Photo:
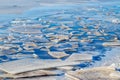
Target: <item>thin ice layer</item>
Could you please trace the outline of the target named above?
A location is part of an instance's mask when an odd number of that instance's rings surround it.
[[[120,47],[113,47],[113,49],[109,51],[106,52],[106,56],[102,58],[102,60],[94,63],[92,66],[92,67],[101,66],[108,66],[113,65],[117,67],[115,68],[120,68],[119,63],[120,65],[120,53],[119,55],[120,51]]]
[[[62,66],[73,65],[80,64],[80,62],[76,62],[66,61],[62,61],[58,59],[56,60],[47,60],[33,59],[24,59],[20,60],[13,61],[2,63],[0,65],[0,69],[4,71],[9,73],[14,74],[25,72],[35,70],[41,69],[52,68]]]
[[[66,61],[91,61],[92,59],[92,55],[90,54],[83,54],[73,53],[71,56],[66,59]]]
[[[119,76],[120,72],[115,71],[115,68],[111,67],[107,67],[103,66],[105,67],[99,67],[87,69],[80,70],[74,71],[68,71],[66,74],[66,75],[69,79],[70,80],[119,80],[120,78],[120,74]]]
[[[34,71],[30,71],[22,73],[16,74],[15,75],[6,73],[2,74],[0,74],[0,78],[21,78],[32,77],[45,76],[55,75],[59,74],[61,74],[56,71],[44,70],[36,70]]]

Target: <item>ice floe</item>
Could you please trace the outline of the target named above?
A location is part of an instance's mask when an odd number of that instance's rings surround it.
[[[3,78],[22,78],[31,77],[44,76],[50,76],[51,74],[51,76],[59,74],[59,73],[56,72],[58,71],[45,70],[34,70],[36,71],[31,71],[17,74],[10,74],[6,73],[0,74],[0,77]]]
[[[119,6],[115,4],[107,5],[109,4],[101,5],[104,3],[82,3],[80,4],[59,6],[46,8],[46,7],[35,8],[29,11],[24,13],[20,16],[8,21],[1,21],[0,24],[0,78],[8,80],[12,80],[10,78],[18,78],[13,80],[73,80],[120,80],[119,72],[120,68],[119,43],[120,36],[119,35],[120,30],[119,29],[120,22],[119,19]],[[66,76],[68,78],[65,78],[65,74]]]
[[[48,51],[48,54],[55,58],[62,58],[68,56],[70,55],[62,51],[61,52],[59,51]]]
[[[119,80],[120,78],[120,76],[118,76],[120,73],[120,72],[116,71],[115,72],[115,68],[109,67],[98,67],[94,68],[86,69],[74,71],[68,71],[66,74],[66,75],[69,79],[70,80],[99,80],[97,79],[102,80]]]
[[[120,41],[116,41],[118,42],[105,42],[101,45],[106,46],[120,46]]]
[[[92,59],[92,55],[90,54],[85,54],[73,53],[71,56],[66,59],[66,61],[91,61]]]
[[[25,72],[34,70],[43,69],[52,68],[62,66],[73,65],[81,63],[79,62],[75,62],[67,61],[53,60],[46,60],[32,59],[21,59],[23,60],[18,60],[9,62],[1,63],[0,65],[0,69],[11,74],[15,74]]]

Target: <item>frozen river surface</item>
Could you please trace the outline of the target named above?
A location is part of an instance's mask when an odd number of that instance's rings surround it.
[[[20,1],[14,0],[14,4],[11,0],[1,1],[0,10],[0,67],[0,77],[4,79],[5,78],[20,78],[16,80],[74,80],[72,79],[79,80],[96,80],[100,78],[99,80],[119,80],[120,78],[119,73],[120,67],[119,63],[120,63],[120,18],[120,1],[111,2],[107,1],[103,2],[102,0],[100,1],[95,0],[89,1],[77,1],[75,2],[71,0],[71,2],[67,2],[67,0],[61,1],[48,2],[47,0],[45,1],[33,0],[29,1],[30,4],[26,4],[28,1],[27,0],[19,2]],[[97,71],[95,72],[99,74],[93,78],[94,73],[93,71]],[[10,2],[10,4],[6,4],[6,1]],[[78,75],[79,71],[83,73]],[[33,77],[31,78],[24,78],[22,77]],[[84,68],[86,70],[80,70]],[[89,74],[93,72],[93,75]],[[34,78],[35,75],[38,78]],[[106,73],[109,74],[111,75],[106,75]],[[48,70],[47,72],[43,70]],[[7,73],[3,73],[3,71],[6,72]],[[88,75],[86,78],[86,73]],[[39,71],[42,69],[43,71]],[[43,76],[45,77],[38,77]],[[71,3],[74,2],[74,4]],[[70,77],[68,78],[65,77]]]

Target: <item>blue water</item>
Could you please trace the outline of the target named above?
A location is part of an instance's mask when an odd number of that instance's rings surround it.
[[[116,18],[120,20],[120,4],[119,0],[118,2],[114,2],[98,3],[97,2],[93,3],[87,3],[73,4],[69,4],[65,5],[61,4],[53,6],[41,7],[34,8],[25,12],[22,14],[16,14],[4,15],[0,15],[0,24],[5,27],[1,28],[0,29],[0,38],[4,37],[2,38],[5,40],[1,41],[0,42],[0,46],[7,45],[18,45],[21,49],[22,47],[22,51],[12,53],[12,51],[10,54],[10,50],[4,50],[0,49],[1,53],[5,53],[0,56],[0,61],[3,62],[13,60],[15,60],[7,56],[20,53],[25,54],[32,54],[33,52],[25,51],[23,44],[26,42],[33,42],[39,46],[43,46],[42,48],[47,48],[43,45],[45,45],[46,41],[50,41],[50,39],[47,35],[52,33],[53,34],[59,34],[70,35],[70,33],[73,33],[74,34],[70,37],[72,38],[76,37],[79,40],[85,39],[90,41],[83,42],[77,41],[73,41],[79,46],[76,48],[74,48],[74,51],[68,51],[64,49],[67,48],[71,48],[72,45],[70,40],[64,40],[56,44],[60,44],[63,46],[58,46],[52,45],[50,48],[51,51],[56,51],[63,50],[67,53],[70,54],[77,53],[81,53],[85,51],[95,51],[99,52],[99,55],[95,56],[93,56],[93,62],[96,61],[100,61],[105,54],[105,52],[111,49],[111,47],[106,47],[102,46],[102,43],[105,42],[113,40],[116,36],[117,37],[119,41],[120,37],[119,35],[120,33],[120,24],[115,24],[110,20],[116,19]],[[39,40],[41,39],[33,38],[33,39],[28,37],[29,35],[18,33],[10,31],[10,29],[16,27],[13,23],[10,22],[17,20],[15,19],[18,19],[22,21],[30,20],[30,22],[28,22],[18,23],[17,26],[26,25],[30,25],[39,24],[43,26],[49,26],[46,28],[43,27],[39,29],[42,33],[43,34],[29,34],[33,37],[37,35],[39,36],[43,36],[43,39]],[[52,59],[54,58],[50,56],[46,50],[41,50],[41,48],[35,48],[33,49],[34,53],[36,54],[42,59]],[[63,25],[67,26],[72,29],[69,30],[57,28],[55,30],[51,31],[48,29],[57,26],[61,26]],[[8,35],[10,35],[14,36],[15,39],[12,40],[17,42],[9,42],[8,38],[7,40]],[[85,67],[90,65],[90,63],[89,63],[84,63],[76,66]],[[96,31],[102,34],[102,36],[98,36],[93,32]],[[11,47],[10,49],[14,49],[17,51],[18,51],[15,47]],[[94,33],[90,34],[87,33],[89,31]],[[95,26],[96,26],[99,25],[99,26],[96,30]],[[82,34],[78,36],[76,36],[78,34]],[[66,56],[63,60],[67,58]],[[106,34],[107,34],[107,36],[103,35]],[[22,28],[23,27],[19,28],[22,29]]]

